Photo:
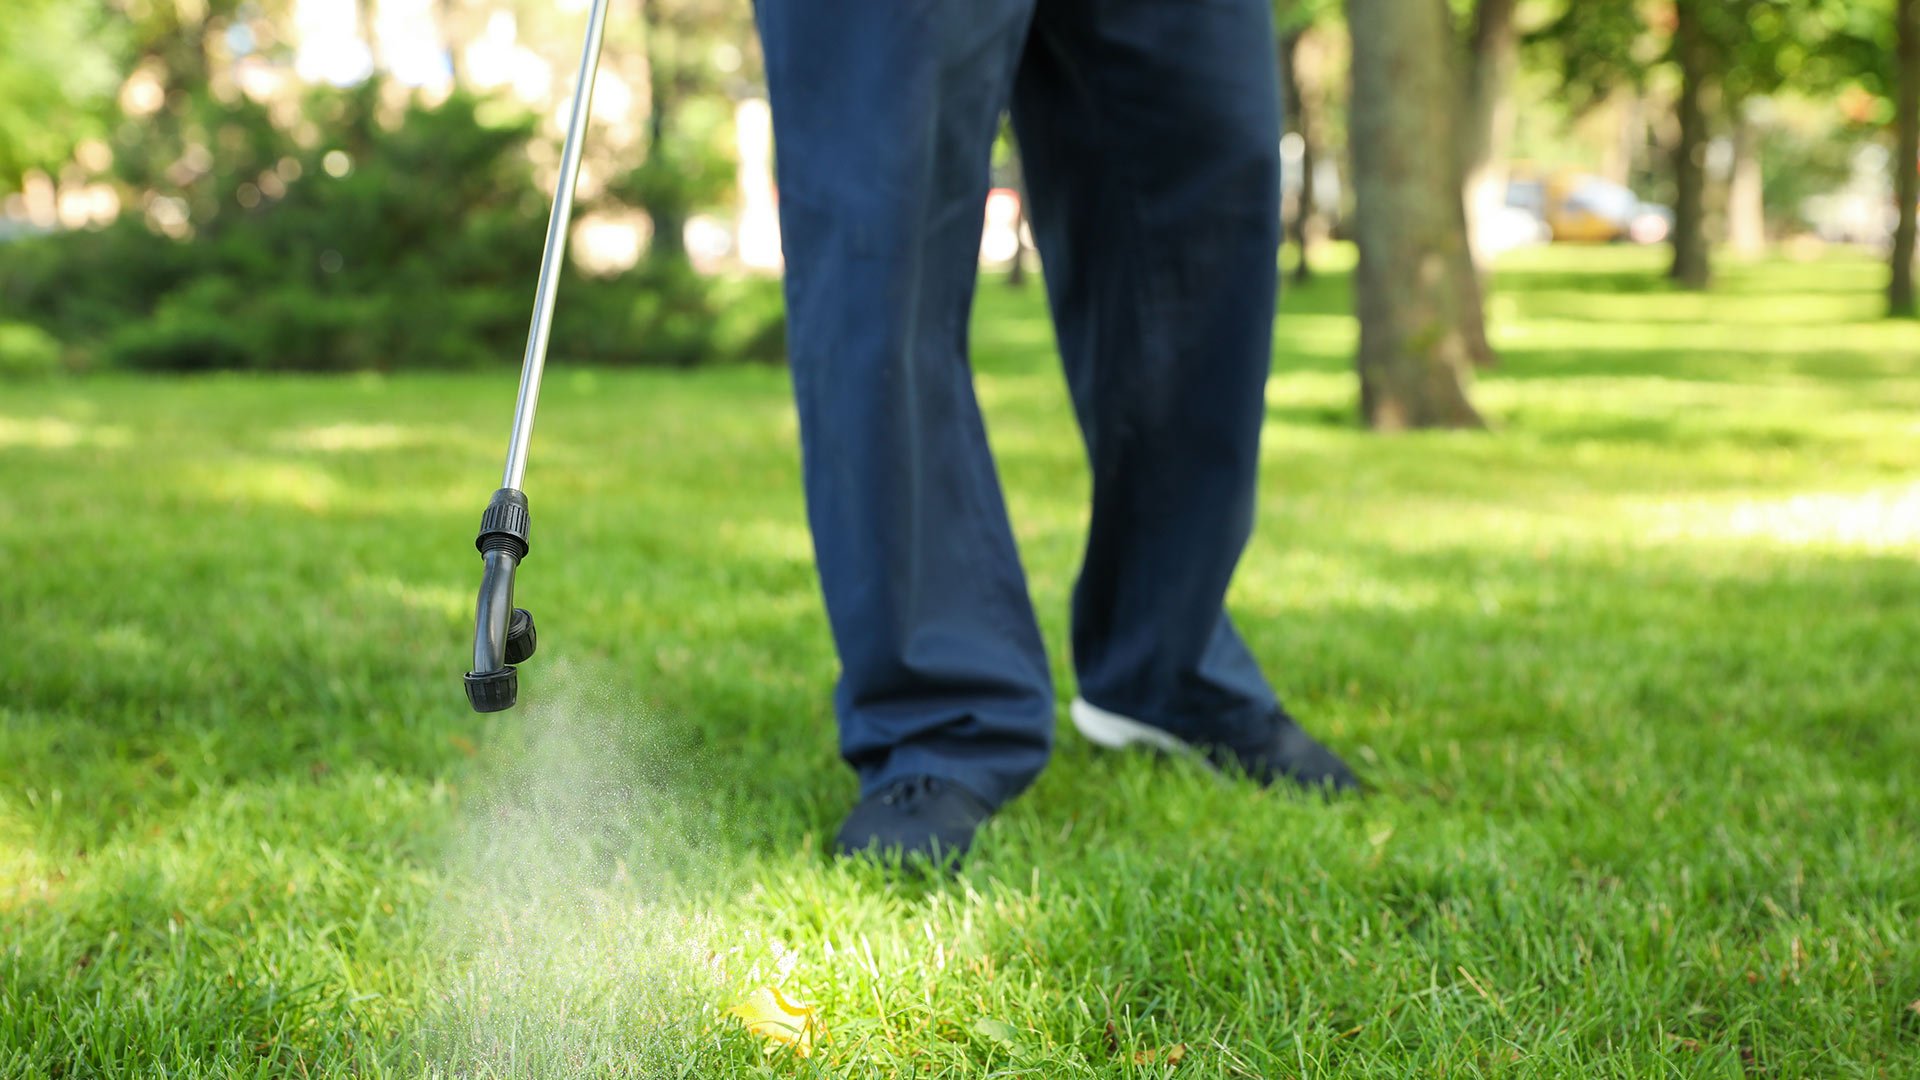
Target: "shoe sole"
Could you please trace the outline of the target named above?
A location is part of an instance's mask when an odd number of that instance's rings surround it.
[[[1076,730],[1090,742],[1101,748],[1114,751],[1142,748],[1192,758],[1213,772],[1223,776],[1231,775],[1201,747],[1187,742],[1163,730],[1096,706],[1076,696],[1070,706],[1070,718]],[[1295,785],[1313,790],[1311,786],[1295,780]]]
[[[1070,707],[1070,718],[1076,730],[1090,742],[1105,749],[1118,750],[1142,747],[1173,754],[1203,756],[1199,748],[1163,730],[1122,715],[1100,708],[1076,696]]]

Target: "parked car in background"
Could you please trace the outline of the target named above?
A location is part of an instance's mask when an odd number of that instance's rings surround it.
[[[1544,222],[1554,243],[1661,243],[1671,233],[1672,215],[1668,208],[1643,201],[1627,187],[1591,174],[1562,169],[1542,173],[1516,166],[1508,187],[1507,206],[1529,212]]]

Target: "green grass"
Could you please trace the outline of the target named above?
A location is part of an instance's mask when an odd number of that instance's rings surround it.
[[[5,386],[0,414],[0,1075],[1159,1076],[1134,1053],[1185,1043],[1179,1076],[1920,1076],[1920,512],[1920,325],[1877,322],[1879,268],[1855,258],[1731,267],[1707,298],[1666,292],[1651,252],[1529,253],[1503,269],[1492,310],[1507,363],[1476,388],[1497,433],[1376,438],[1351,427],[1353,327],[1338,274],[1289,297],[1272,388],[1260,527],[1232,601],[1242,626],[1295,709],[1378,784],[1376,798],[1330,806],[1224,783],[1184,763],[1095,755],[1064,730],[1053,767],[991,829],[958,881],[902,884],[820,854],[854,788],[836,755],[829,699],[834,663],[812,577],[784,373],[551,371],[530,476],[537,544],[520,584],[543,632],[515,713],[477,719],[460,693],[478,565],[469,540],[503,448],[513,375],[267,380],[106,378]],[[1085,476],[1038,295],[986,284],[978,324],[980,385],[1064,698],[1064,608],[1084,525]],[[815,1058],[769,1057],[722,1012],[752,987],[774,982],[818,1005],[832,1036]]]

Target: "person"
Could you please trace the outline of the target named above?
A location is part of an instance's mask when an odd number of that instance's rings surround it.
[[[1073,726],[1099,746],[1191,747],[1253,781],[1346,791],[1357,784],[1346,764],[1301,729],[1282,707],[1222,606],[1251,527],[1277,285],[1280,117],[1275,42],[1267,0],[756,0],[773,120],[790,352],[808,514],[829,621],[842,666],[835,696],[842,754],[860,778],[860,798],[836,837],[838,852],[958,857],[987,817],[1030,784],[1048,759],[1056,712],[1049,670],[971,381],[968,332],[993,140],[1009,106],[1029,188],[1031,220],[1071,396],[1092,468],[1088,546],[1072,598]]]

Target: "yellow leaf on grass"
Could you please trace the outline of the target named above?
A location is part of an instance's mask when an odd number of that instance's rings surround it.
[[[745,1001],[729,1010],[729,1014],[741,1019],[750,1033],[769,1040],[766,1053],[775,1053],[780,1045],[791,1045],[798,1056],[809,1057],[817,1043],[826,1041],[827,1031],[813,1006],[792,1002],[776,987],[762,987],[751,992]]]
[[[1188,1047],[1183,1043],[1168,1047],[1149,1049],[1136,1052],[1133,1057],[1135,1064],[1140,1065],[1160,1064],[1171,1067],[1179,1065],[1186,1055]]]

